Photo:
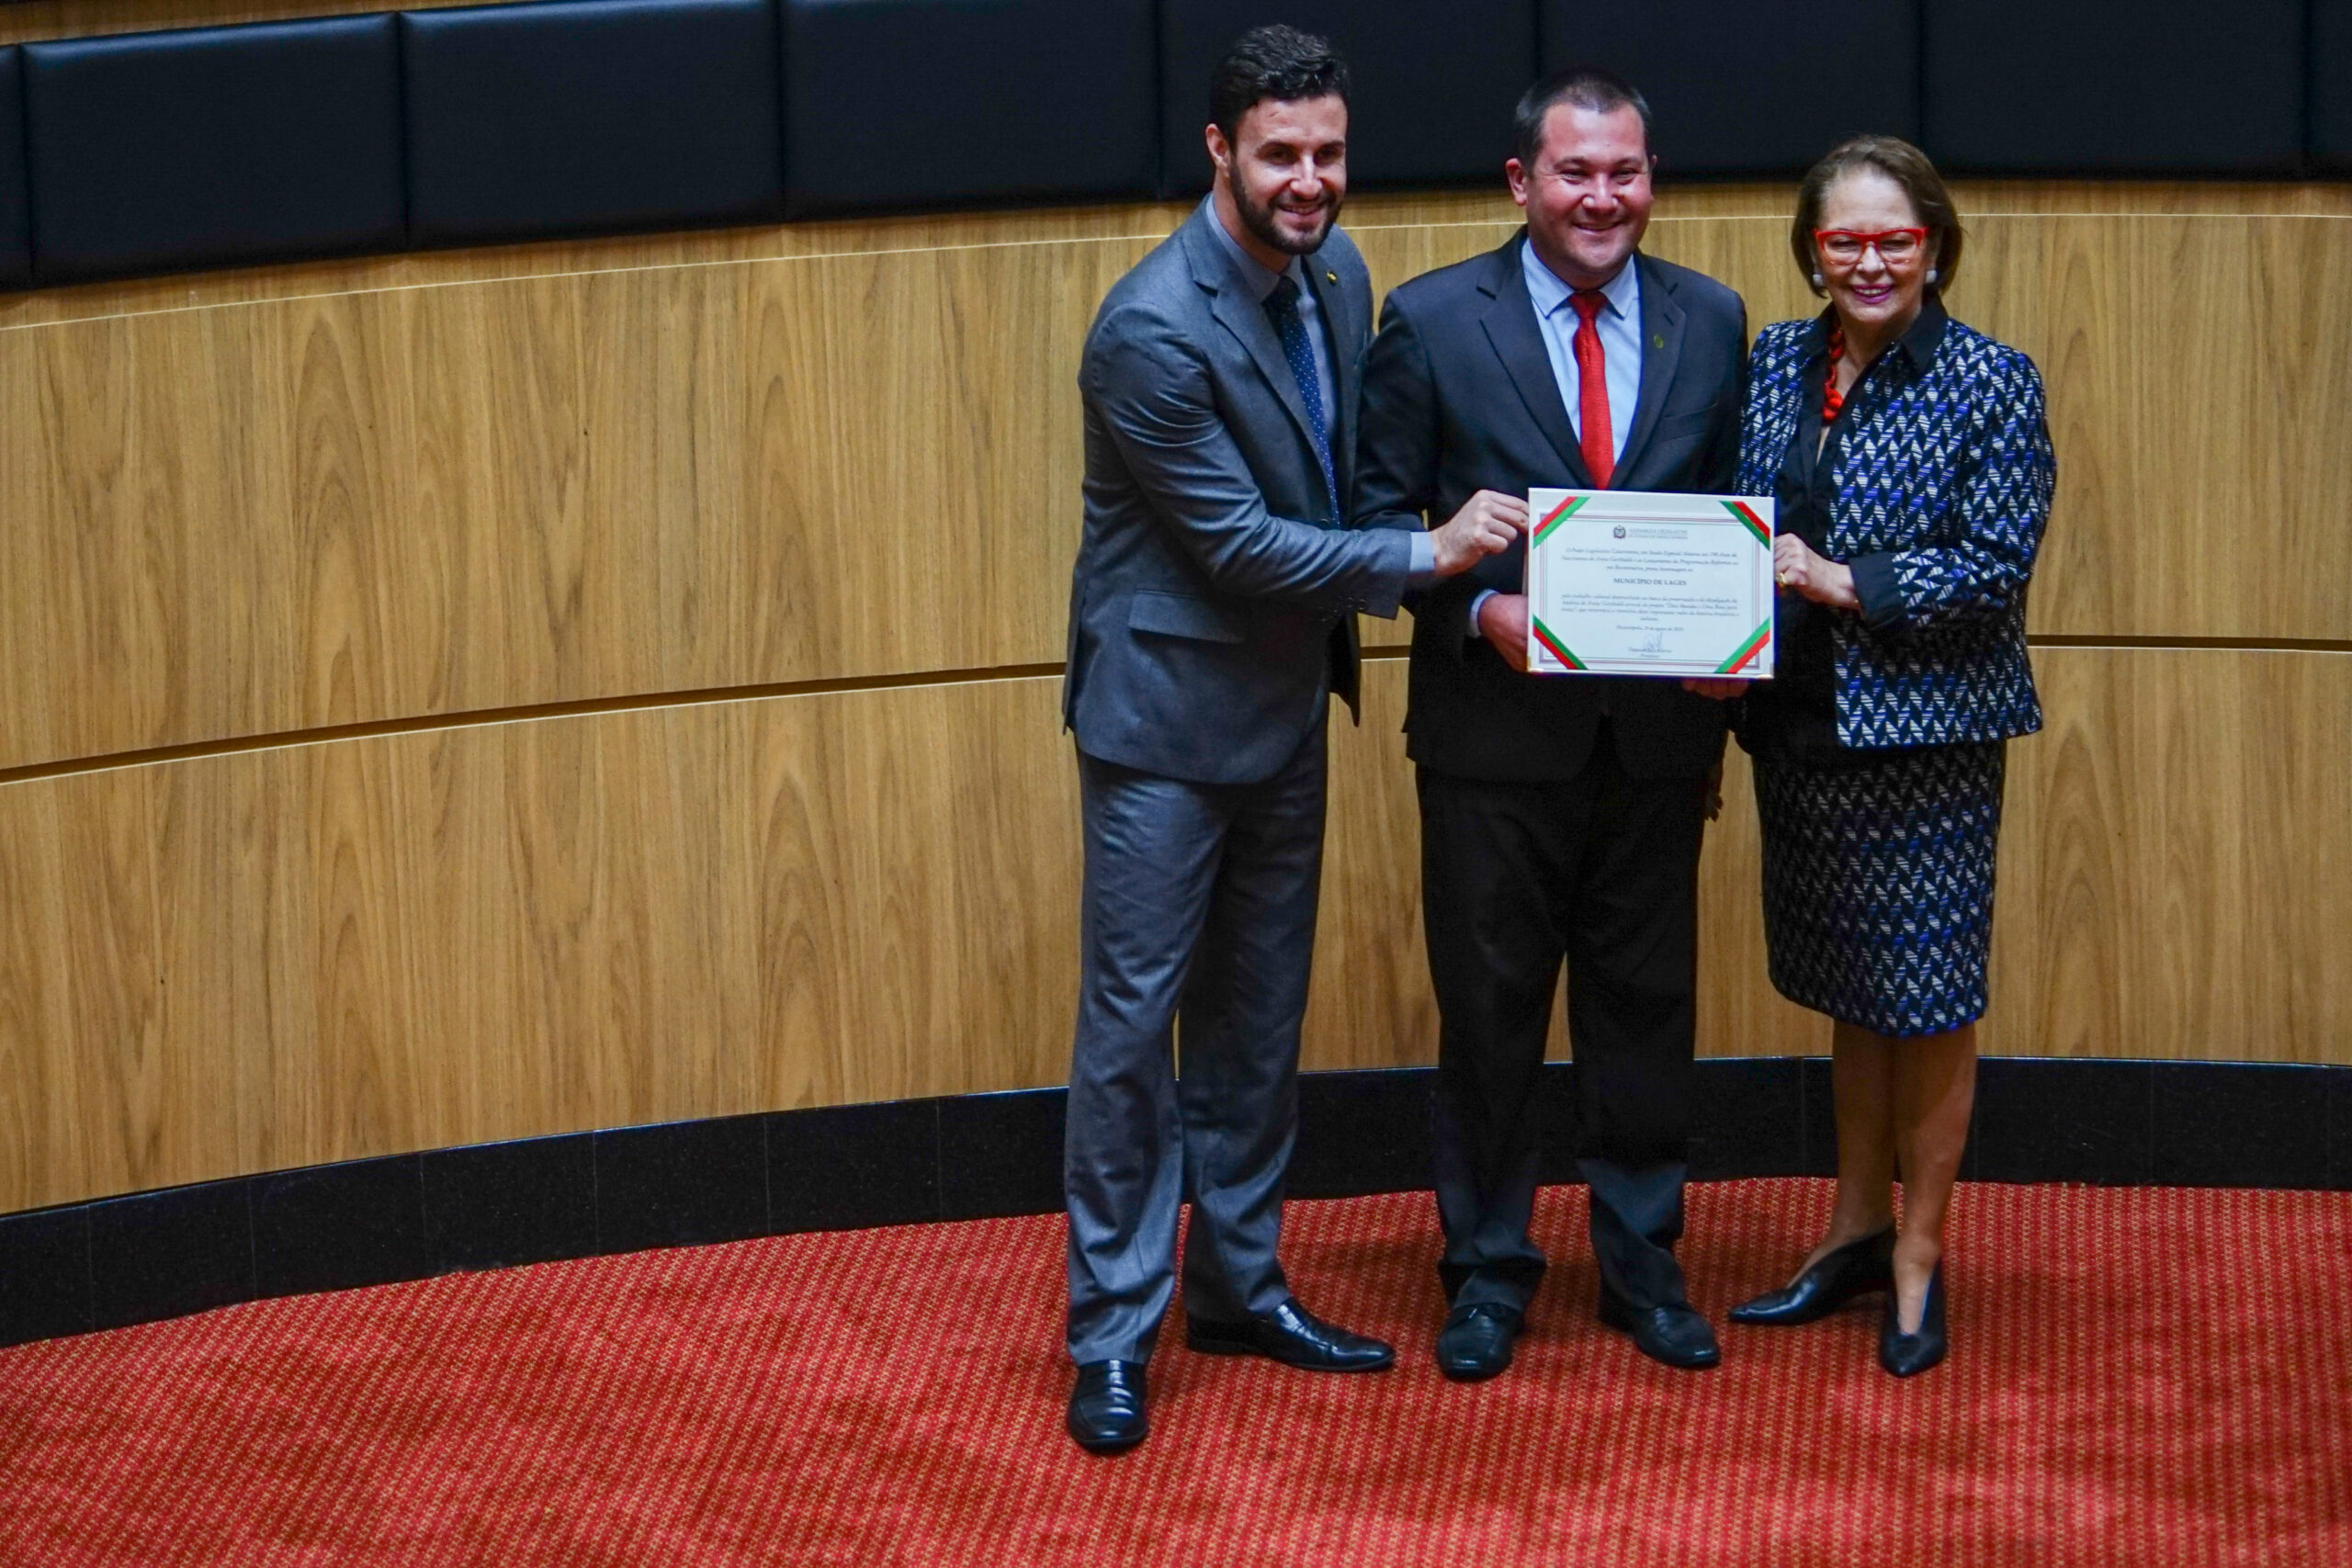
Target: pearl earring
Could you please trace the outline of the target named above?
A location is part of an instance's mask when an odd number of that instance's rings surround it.
[[[1930,267],[1927,272],[1925,280],[1928,285],[1934,286],[1939,282],[1939,269]]]
[[[1818,290],[1824,286],[1824,279],[1821,273],[1815,271],[1810,275],[1812,286]]]

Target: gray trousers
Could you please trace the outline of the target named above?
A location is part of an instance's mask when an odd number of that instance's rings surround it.
[[[1196,1318],[1229,1321],[1271,1311],[1290,1294],[1276,1255],[1285,1173],[1295,1131],[1295,1073],[1317,915],[1325,809],[1326,735],[1319,722],[1272,778],[1250,785],[1201,784],[1132,770],[1080,753],[1085,850],[1080,989],[1069,1093],[1065,1179],[1069,1216],[1067,1342],[1073,1362],[1148,1359],[1175,1285],[1176,1231],[1182,1201],[1194,1204],[1183,1247],[1185,1309]],[[1182,1015],[1182,1072],[1179,1076],[1170,1028]]]

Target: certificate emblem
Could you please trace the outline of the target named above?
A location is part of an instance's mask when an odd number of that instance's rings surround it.
[[[1594,673],[1769,679],[1773,670],[1772,502],[1771,498],[1537,489],[1528,492],[1533,526],[1527,558],[1530,671],[1549,674]]]

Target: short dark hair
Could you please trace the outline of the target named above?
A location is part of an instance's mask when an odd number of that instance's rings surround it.
[[[1264,100],[1290,102],[1337,95],[1344,106],[1349,98],[1350,78],[1346,63],[1328,39],[1281,24],[1255,27],[1236,39],[1216,68],[1211,89],[1211,116],[1229,144],[1236,141],[1238,123],[1250,107]]]
[[[1885,175],[1902,188],[1923,226],[1929,231],[1928,248],[1938,275],[1937,288],[1948,288],[1957,273],[1965,236],[1949,189],[1927,155],[1912,143],[1888,135],[1863,135],[1837,145],[1809,170],[1801,183],[1791,234],[1792,251],[1809,287],[1817,297],[1826,291],[1815,279],[1820,270],[1813,239],[1829,187],[1842,175],[1859,169],[1872,169]]]
[[[1532,169],[1540,145],[1544,124],[1551,108],[1566,104],[1594,113],[1606,114],[1626,107],[1634,107],[1641,122],[1645,151],[1652,141],[1652,113],[1643,95],[1621,75],[1596,65],[1574,65],[1554,72],[1530,86],[1519,101],[1513,120],[1513,155],[1524,168]]]

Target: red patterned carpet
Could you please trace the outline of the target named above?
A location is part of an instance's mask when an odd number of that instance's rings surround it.
[[[1426,1195],[1294,1204],[1287,1258],[1309,1304],[1397,1341],[1404,1365],[1383,1378],[1334,1379],[1186,1354],[1171,1334],[1154,1365],[1156,1437],[1125,1460],[1089,1460],[1062,1438],[1057,1217],[788,1238],[569,1263],[232,1308],[192,1319],[0,1351],[0,1563],[17,1565],[602,1564],[2352,1564],[2352,1377],[2345,1358],[2352,1267],[2352,1195],[1981,1186],[1962,1190],[1951,1276],[1954,1359],[1905,1385],[1875,1370],[1870,1311],[1793,1332],[1724,1330],[1725,1367],[1698,1376],[1657,1370],[1593,1323],[1579,1191],[1546,1191],[1539,1219],[1557,1259],[1515,1371],[1490,1385],[1447,1385],[1428,1361],[1437,1310]],[[1711,1314],[1783,1272],[1827,1206],[1826,1183],[1789,1179],[1696,1190],[1688,1254],[1698,1303]]]

